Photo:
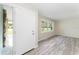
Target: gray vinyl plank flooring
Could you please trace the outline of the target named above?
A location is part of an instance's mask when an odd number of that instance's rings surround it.
[[[63,36],[57,36],[53,37],[49,39],[39,42],[39,43],[38,47],[26,53],[25,55],[79,55],[79,38],[75,38]]]

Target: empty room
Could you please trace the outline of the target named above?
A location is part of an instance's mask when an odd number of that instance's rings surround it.
[[[0,4],[0,54],[3,55],[79,55],[79,3],[17,3],[19,4],[15,3],[16,4],[10,3],[3,3],[5,4]]]

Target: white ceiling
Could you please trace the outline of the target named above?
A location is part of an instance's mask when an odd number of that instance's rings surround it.
[[[34,3],[30,4],[32,3],[28,4],[33,7],[31,8],[35,8],[38,9],[39,14],[43,16],[49,17],[55,20],[56,18],[56,20],[67,19],[79,19],[79,4],[77,3]],[[27,5],[27,4],[26,3],[26,5]]]

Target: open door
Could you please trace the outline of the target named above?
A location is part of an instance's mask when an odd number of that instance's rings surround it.
[[[15,20],[14,24],[15,23],[14,25],[16,25],[15,30],[16,35],[15,33],[15,35],[16,37],[14,41],[15,42],[14,46],[16,54],[20,54],[18,55],[23,54],[28,51],[36,47],[34,46],[37,45],[36,42],[35,34],[36,36],[35,31],[35,26],[36,24],[35,23],[37,19],[37,13],[36,15],[35,11],[33,11],[27,8],[21,7],[16,7],[15,10],[14,14],[15,13],[14,17],[15,15],[14,19],[15,18],[14,22]]]

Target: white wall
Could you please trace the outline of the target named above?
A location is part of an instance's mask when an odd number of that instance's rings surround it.
[[[47,32],[43,33],[42,34],[40,30],[41,26],[40,23],[42,18],[46,19],[51,20],[51,19],[41,16],[39,16],[39,20],[37,21],[39,21],[38,25],[38,29],[39,35],[38,33],[39,37],[39,41],[47,39],[55,35],[55,28],[54,26],[54,31]],[[55,26],[55,21],[53,21],[53,22]]]
[[[66,19],[68,20],[64,20],[58,21],[56,23],[56,33],[57,35],[61,35],[73,37],[79,38],[79,20],[77,19],[68,19],[70,20]]]

